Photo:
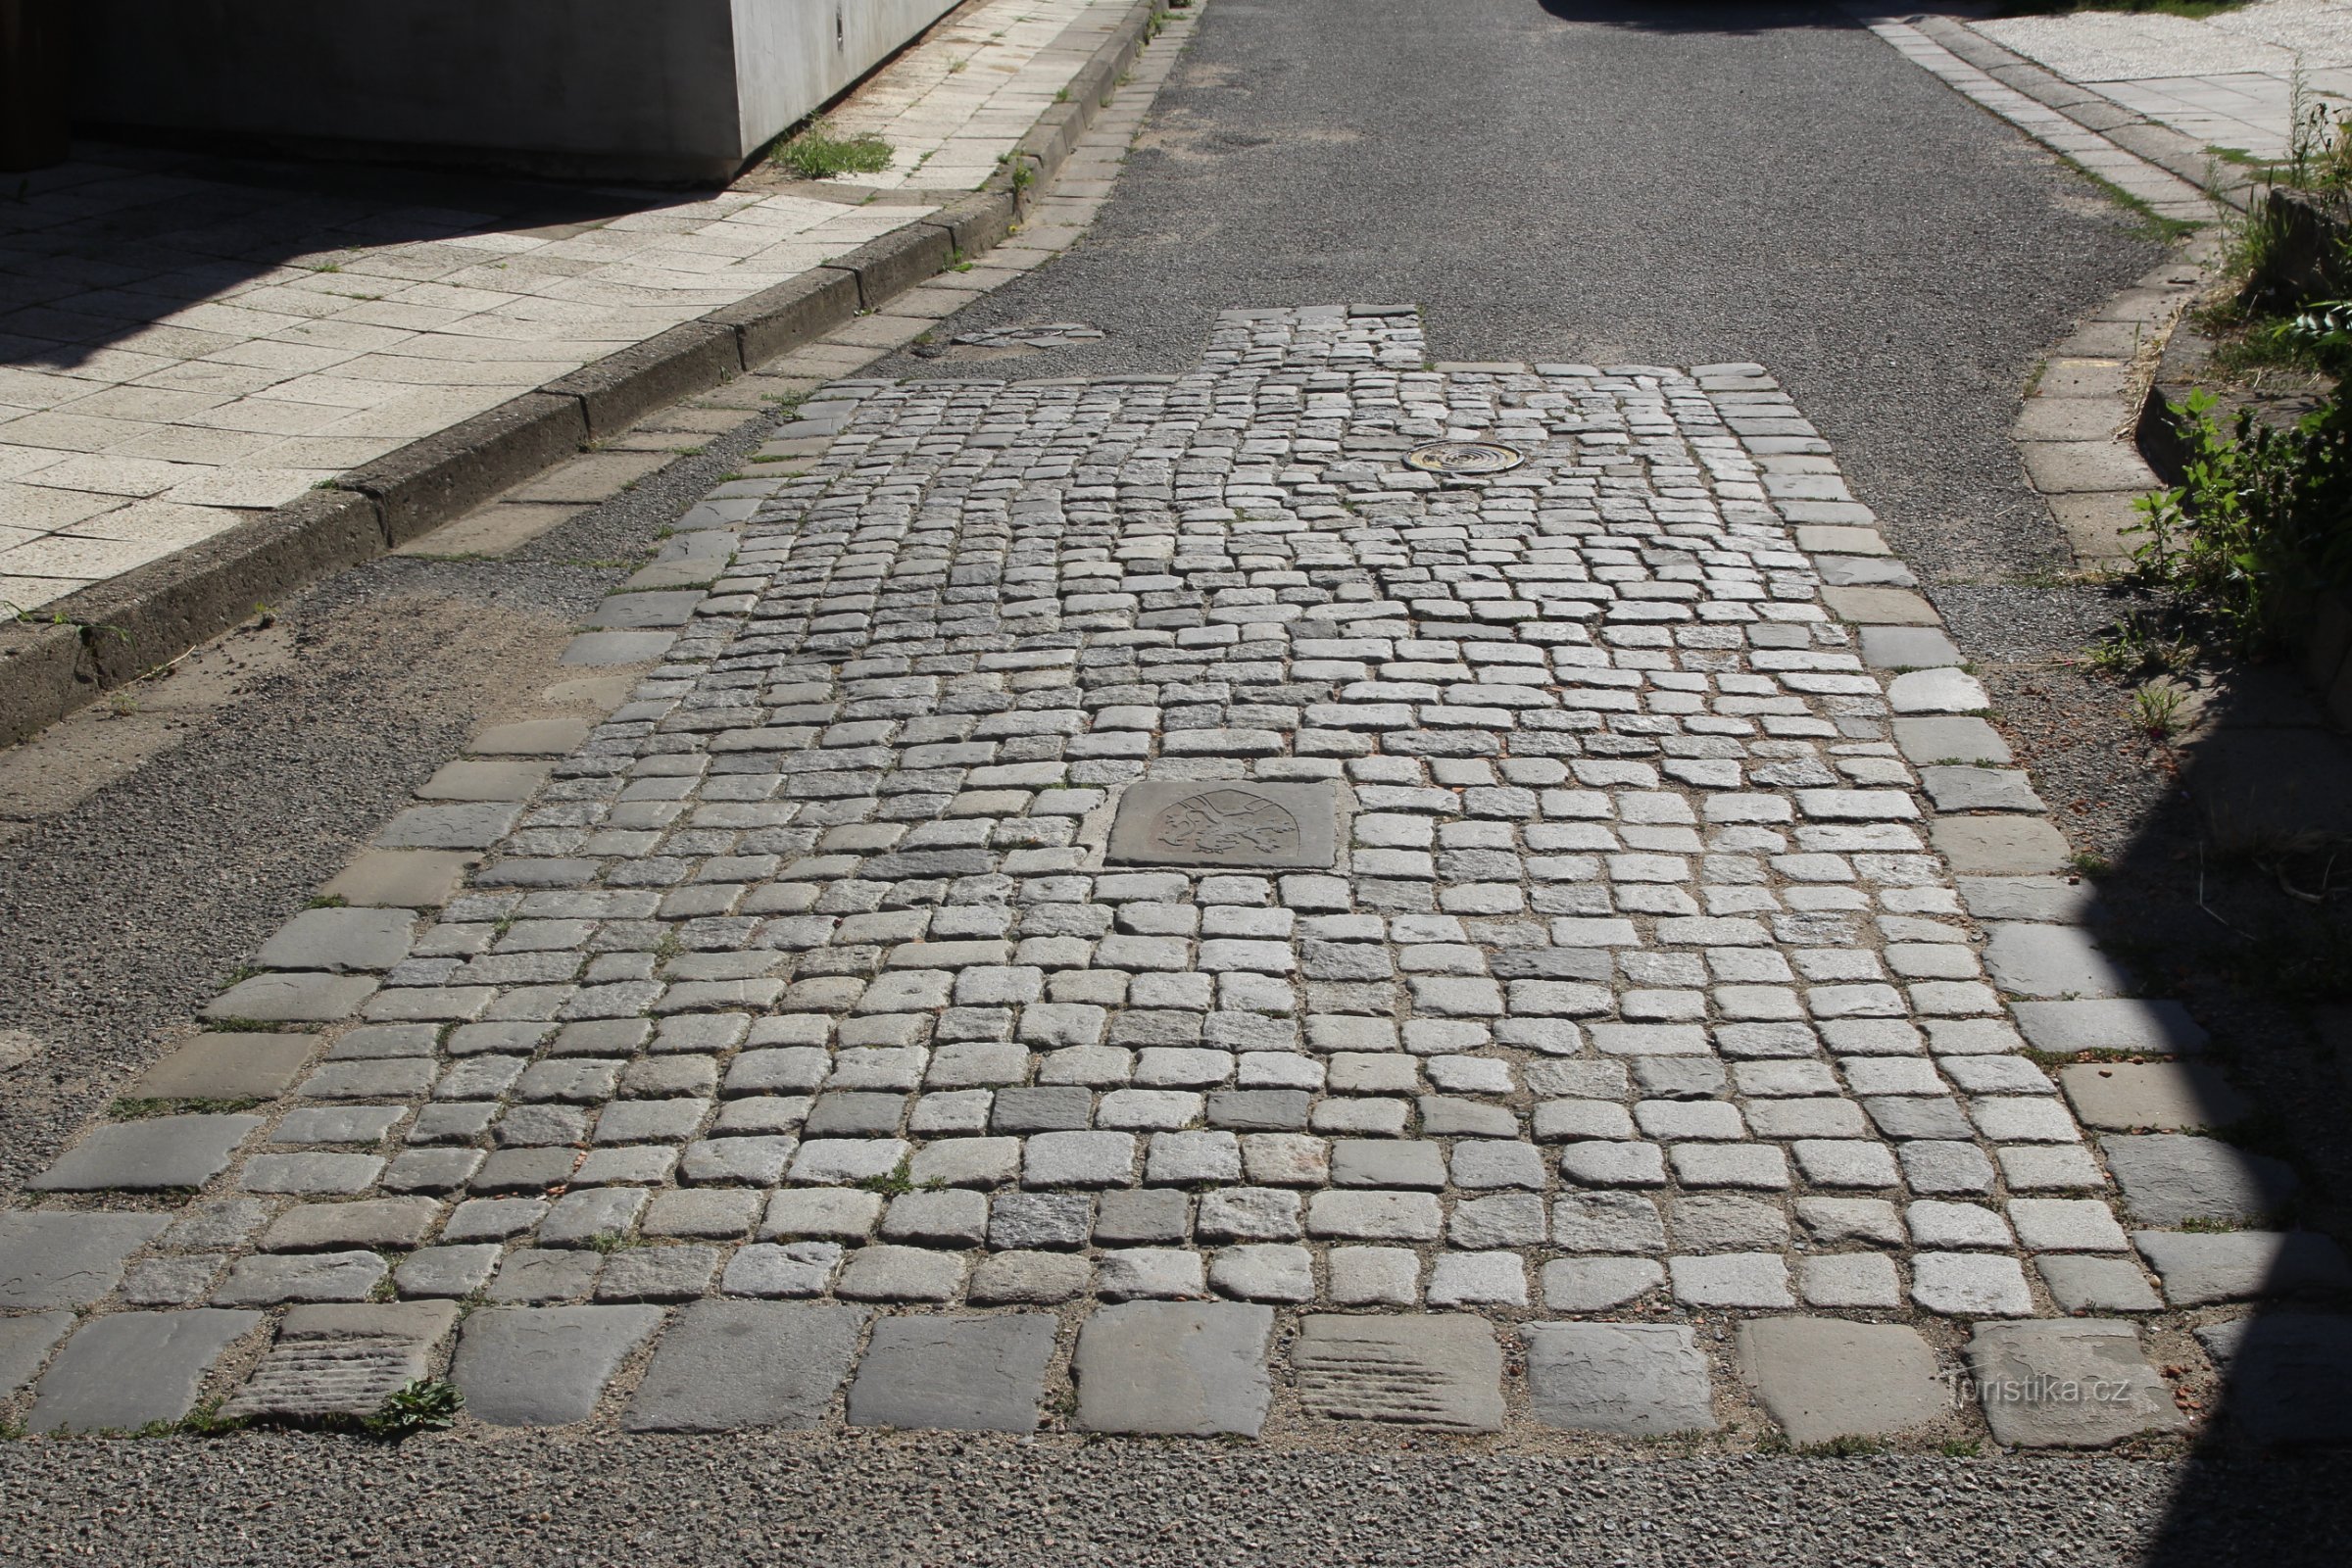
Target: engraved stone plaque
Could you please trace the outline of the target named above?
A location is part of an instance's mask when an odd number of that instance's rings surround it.
[[[1110,836],[1106,858],[1119,863],[1254,868],[1329,868],[1336,862],[1340,802],[1336,787],[1328,783],[1271,784],[1238,781],[1153,782],[1132,784],[1120,798]]]

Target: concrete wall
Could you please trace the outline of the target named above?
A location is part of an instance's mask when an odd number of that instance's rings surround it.
[[[840,92],[956,5],[956,0],[75,0],[74,118],[83,125],[203,132],[437,156],[588,176],[723,180],[761,144]]]

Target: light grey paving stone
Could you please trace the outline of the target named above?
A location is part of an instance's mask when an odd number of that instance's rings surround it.
[[[589,1246],[603,1239],[622,1240],[628,1238],[650,1201],[650,1195],[641,1189],[626,1187],[572,1189],[548,1206],[538,1226],[538,1241],[542,1247]],[[467,1209],[484,1200],[476,1200],[463,1206]]]
[[[248,1192],[304,1196],[337,1196],[361,1193],[373,1184],[387,1163],[378,1155],[350,1153],[307,1152],[303,1153],[262,1153],[248,1157],[239,1175],[239,1184]]]
[[[1698,1256],[1676,1256],[1668,1259],[1676,1299],[1689,1306],[1770,1308],[1796,1305],[1789,1289],[1787,1262],[1780,1253],[1745,1252]]]
[[[1426,1295],[1432,1306],[1524,1306],[1529,1301],[1525,1260],[1517,1250],[1490,1250],[1470,1252],[1456,1251],[1442,1253],[1434,1261]]]
[[[973,1272],[967,1288],[967,1298],[974,1304],[1054,1304],[1074,1298],[1086,1291],[1093,1269],[1085,1257],[1056,1252],[1015,1250],[995,1252],[983,1258]]]
[[[1511,1193],[1457,1201],[1448,1223],[1448,1239],[1453,1246],[1467,1250],[1541,1246],[1547,1236],[1543,1197],[1533,1193]],[[1209,1200],[1203,1199],[1204,1215]]]
[[[523,1248],[507,1253],[501,1261],[496,1275],[483,1294],[487,1299],[504,1303],[536,1305],[571,1301],[587,1297],[594,1287],[604,1261],[597,1253],[585,1250]]]
[[[2352,1319],[2333,1314],[2274,1312],[2199,1328],[2196,1332],[2225,1377],[2224,1415],[2240,1434],[2265,1447],[2339,1446],[2352,1442]]]
[[[835,1286],[836,1295],[849,1299],[898,1301],[945,1301],[954,1299],[962,1286],[967,1260],[960,1254],[910,1247],[875,1245],[854,1250]]]
[[[529,1232],[550,1209],[548,1201],[538,1199],[471,1199],[457,1205],[443,1225],[442,1241],[456,1243],[501,1241]]]
[[[2167,1299],[2179,1307],[2352,1288],[2352,1265],[2336,1243],[2322,1233],[2247,1231],[2208,1234],[2142,1230],[2132,1232],[2132,1241],[2159,1276]]]
[[[1925,627],[1870,626],[1860,629],[1860,644],[1864,662],[1872,668],[1896,670],[1957,665],[1964,662],[1956,647],[1942,631]]]
[[[1619,1306],[1643,1297],[1666,1283],[1665,1266],[1654,1258],[1622,1256],[1589,1256],[1555,1259],[1544,1264],[1542,1271],[1543,1303],[1548,1311],[1560,1312],[1597,1311]]]
[[[1921,1251],[1912,1256],[1912,1298],[1926,1310],[1956,1316],[2024,1316],[2034,1312],[2032,1296],[2017,1258],[1997,1254]]]
[[[0,1213],[0,1309],[23,1311],[88,1305],[111,1294],[122,1280],[126,1258],[161,1235],[172,1221],[162,1214],[30,1210]]]
[[[2143,1356],[2131,1324],[2093,1319],[1977,1325],[1965,1348],[1976,1394],[1997,1441],[2009,1446],[2099,1447],[2141,1433],[2177,1430],[2186,1424],[2167,1386]]]
[[[1802,1316],[1748,1320],[1740,1325],[1737,1340],[1740,1368],[1764,1405],[1793,1444],[1810,1445],[1849,1436],[1884,1436],[1925,1428],[1940,1420],[1950,1407],[1933,1348],[1914,1328]]]
[[[1946,812],[1994,811],[2036,812],[2047,808],[2022,771],[1975,766],[1930,765],[1920,769],[1921,782],[1937,811]]]
[[[2088,933],[2080,927],[2003,922],[1990,927],[1984,953],[1984,967],[1996,986],[2005,994],[2039,999],[2092,999],[2125,997],[2132,988],[2132,977],[2100,950]]]
[[[2107,1062],[2079,1064],[2062,1069],[2058,1077],[2069,1101],[2084,1126],[2101,1129],[2169,1131],[2227,1128],[2251,1114],[2252,1106],[2210,1064],[2193,1062]]]
[[[0,1317],[0,1399],[29,1383],[47,1357],[74,1325],[74,1314],[62,1308],[24,1316]]]
[[[1798,1218],[1815,1241],[1832,1245],[1848,1241],[1858,1241],[1889,1246],[1901,1246],[1905,1239],[1904,1229],[1893,1205],[1885,1200],[1801,1197],[1793,1204]]]
[[[607,1257],[597,1284],[596,1298],[601,1301],[670,1301],[691,1299],[706,1295],[719,1267],[720,1255],[718,1249],[703,1246],[687,1246],[623,1248]]]
[[[648,1305],[493,1306],[474,1311],[463,1324],[449,1376],[463,1394],[468,1415],[495,1426],[525,1427],[571,1425],[588,1419],[611,1379],[622,1363],[649,1341],[663,1321],[662,1309]],[[751,1353],[738,1360],[737,1374],[747,1381],[754,1375]]]
[[[2043,818],[2026,815],[1945,816],[1936,819],[1930,830],[1930,843],[1956,874],[2030,875],[2058,872],[2067,866],[2070,850],[2063,836]]]
[[[1567,1145],[1560,1153],[1561,1170],[1572,1182],[1589,1187],[1655,1187],[1665,1185],[1664,1152],[1655,1144],[1591,1141]]]
[[[1054,1348],[1057,1320],[1049,1313],[1010,1313],[977,1317],[927,1316],[887,1318],[878,1323],[847,1396],[848,1424],[916,1430],[956,1430],[1029,1433],[1036,1429],[1046,1371]]]
[[[352,907],[324,907],[301,911],[263,944],[256,962],[268,969],[311,971],[378,971],[391,969],[410,955],[415,915],[406,909]]]
[[[2060,1055],[2090,1050],[2163,1055],[2203,1054],[2209,1038],[2179,1002],[2131,999],[2083,999],[2077,1000],[2018,1002],[2011,1008],[2020,1029],[2034,1049]]]
[[[1334,1305],[1413,1305],[1418,1302],[1419,1259],[1411,1250],[1399,1248],[1364,1247],[1339,1247],[1326,1253],[1329,1297]]]
[[[319,972],[282,972],[258,975],[240,982],[199,1010],[202,1017],[225,1020],[253,1020],[263,1022],[331,1022],[354,1016],[377,990],[377,980],[364,975],[341,975]]]
[[[1830,1308],[1898,1307],[1901,1303],[1901,1287],[1892,1261],[1882,1253],[1858,1252],[1811,1255],[1798,1259],[1796,1271],[1799,1293],[1808,1305]]]
[[[983,1193],[953,1189],[944,1191],[910,1193],[891,1200],[882,1221],[881,1234],[885,1240],[918,1246],[948,1248],[978,1248],[988,1232],[989,1201]]]
[[[1476,1432],[1500,1430],[1504,1411],[1501,1394],[1502,1358],[1492,1324],[1468,1314],[1410,1314],[1391,1316],[1309,1314],[1301,1318],[1290,1357],[1300,1406],[1310,1416],[1339,1420],[1370,1421]]]
[[[1959,877],[1955,883],[1967,911],[1981,920],[2043,922],[2061,924],[2087,924],[2095,922],[2101,908],[2096,884],[2077,876]]]
[[[2164,1303],[2135,1263],[2124,1258],[2058,1253],[2038,1256],[2034,1263],[2055,1305],[2063,1312],[2072,1314],[2086,1311],[2159,1311]]]
[[[1909,1204],[1905,1216],[1913,1245],[1925,1249],[2013,1249],[2017,1241],[1999,1212],[1979,1204],[1924,1200]]]
[[[212,1298],[218,1306],[268,1306],[292,1301],[365,1301],[390,1271],[386,1261],[371,1251],[346,1250],[318,1253],[255,1255],[237,1259]]]
[[[1096,1288],[1099,1295],[1109,1300],[1141,1298],[1195,1299],[1207,1295],[1202,1257],[1188,1249],[1141,1247],[1105,1250],[1098,1259]]]
[[[204,1114],[156,1117],[100,1126],[47,1170],[24,1184],[30,1191],[151,1191],[200,1188],[226,1169],[237,1148],[262,1125],[263,1118],[251,1115]]]
[[[158,1312],[119,1312],[89,1320],[65,1344],[38,1382],[26,1425],[38,1433],[135,1431],[153,1422],[176,1422],[194,1407],[208,1374],[229,1346],[266,1321],[260,1312],[200,1308]]]
[[[1536,1422],[1546,1427],[1645,1437],[1717,1429],[1707,1361],[1689,1327],[1598,1323],[1524,1324],[1520,1330],[1527,1347],[1529,1399]]]
[[[2107,1202],[2096,1200],[2016,1198],[2008,1205],[2008,1214],[2022,1245],[2035,1251],[2126,1251],[2130,1245]]]
[[[1438,1191],[1446,1184],[1445,1151],[1435,1143],[1372,1139],[1339,1139],[1331,1148],[1331,1181],[1335,1186]]]
[[[759,1192],[740,1189],[718,1188],[692,1190],[664,1190],[655,1194],[639,1226],[645,1236],[730,1240],[742,1237],[761,1214],[762,1197]]]
[[[1554,1245],[1568,1251],[1618,1253],[1639,1252],[1661,1253],[1665,1248],[1665,1233],[1655,1200],[1640,1193],[1564,1191],[1553,1202],[1550,1220]]]
[[[499,1264],[502,1250],[492,1243],[424,1248],[408,1255],[394,1271],[395,1287],[404,1298],[464,1298],[484,1287]]]
[[[1904,757],[1915,764],[1955,763],[1981,763],[2007,764],[2013,756],[1995,729],[1980,717],[1904,716],[1893,719],[1891,727],[1895,742]]]
[[[782,1191],[770,1198],[759,1231],[760,1239],[801,1238],[859,1242],[872,1234],[883,1212],[884,1200],[877,1194],[852,1189]]]
[[[1789,1232],[1786,1217],[1777,1205],[1758,1200],[1727,1195],[1705,1195],[1674,1199],[1670,1205],[1675,1248],[1683,1253],[1780,1250],[1787,1247]]]
[[[450,1300],[392,1304],[305,1306],[288,1312],[271,1350],[220,1411],[224,1417],[268,1420],[312,1419],[335,1415],[362,1417],[374,1413],[392,1394],[428,1375],[433,1354],[457,1322],[458,1305]]]
[[[1272,1396],[1267,1360],[1273,1324],[1272,1308],[1239,1303],[1136,1301],[1102,1307],[1088,1317],[1080,1331],[1072,1365],[1079,1397],[1076,1423],[1080,1430],[1118,1433],[1206,1436],[1228,1433],[1254,1438],[1263,1425]]]
[[[131,1085],[126,1098],[236,1100],[276,1098],[292,1086],[318,1046],[318,1036],[222,1032],[204,1033],[178,1047]]]
[[[1247,1300],[1297,1304],[1312,1300],[1315,1294],[1313,1255],[1306,1248],[1276,1244],[1225,1247],[1209,1258],[1208,1280],[1215,1293]]]
[[[1309,1198],[1307,1229],[1311,1236],[1341,1240],[1436,1241],[1442,1233],[1442,1217],[1437,1197],[1427,1193],[1365,1191],[1325,1191]]]
[[[844,1250],[838,1243],[806,1241],[787,1244],[754,1244],[740,1249],[728,1262],[719,1287],[727,1295],[762,1298],[803,1298],[823,1295],[840,1263]]]
[[[286,1112],[269,1140],[276,1146],[340,1145],[378,1145],[407,1113],[405,1105],[329,1105],[302,1107]]]
[[[2217,1140],[2175,1134],[2106,1137],[2100,1146],[2132,1215],[2151,1226],[2176,1226],[2191,1219],[2240,1224],[2257,1223],[2286,1208],[2299,1186],[2291,1169],[2278,1160],[2242,1151]]]
[[[469,803],[414,807],[396,814],[377,835],[375,844],[383,849],[477,850],[490,848],[511,831],[522,808],[514,803]]]
[[[343,1249],[407,1250],[418,1247],[440,1216],[440,1204],[431,1199],[405,1198],[345,1202],[297,1204],[280,1214],[264,1234],[260,1246],[270,1251],[300,1251]]]

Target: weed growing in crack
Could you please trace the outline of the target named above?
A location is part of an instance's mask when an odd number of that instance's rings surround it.
[[[835,135],[828,122],[821,119],[812,122],[799,135],[780,145],[772,155],[774,161],[809,180],[826,179],[849,173],[876,173],[888,168],[894,149],[881,136],[866,132],[845,136]]]

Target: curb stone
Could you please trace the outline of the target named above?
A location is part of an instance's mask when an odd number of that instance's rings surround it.
[[[1057,172],[1140,52],[1166,0],[1136,0],[1071,81],[1068,101],[1052,105],[1015,148],[1034,170],[1033,180],[1016,189],[1008,164],[982,189],[821,268],[623,349],[341,476],[333,487],[258,514],[208,541],[45,606],[34,622],[0,622],[0,746],[12,745],[251,616],[257,609],[325,574],[380,556],[572,457],[586,444],[651,412],[758,368],[969,257],[1000,245],[1027,208],[1026,193]]]

